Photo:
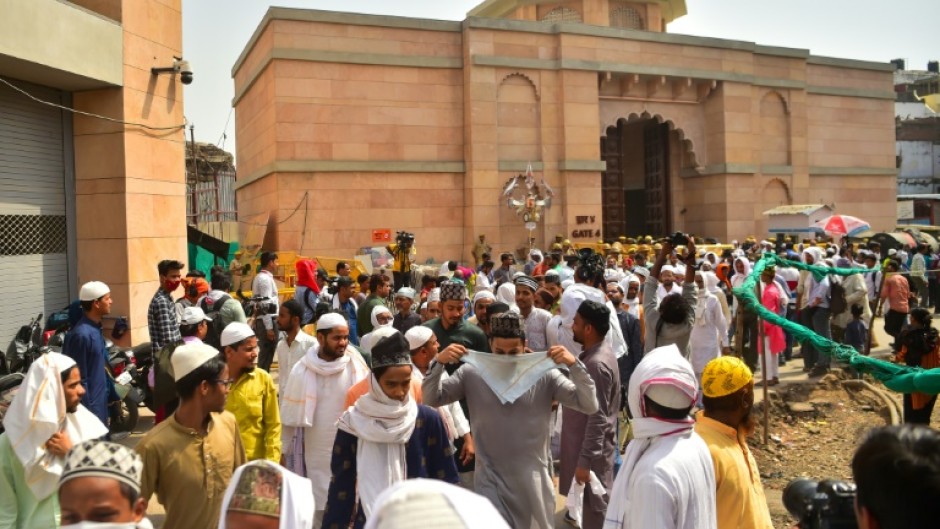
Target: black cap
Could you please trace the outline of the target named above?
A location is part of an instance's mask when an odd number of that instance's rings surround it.
[[[383,367],[391,366],[412,365],[409,342],[400,332],[396,332],[391,335],[380,339],[372,348],[371,352],[372,356],[372,369]]]

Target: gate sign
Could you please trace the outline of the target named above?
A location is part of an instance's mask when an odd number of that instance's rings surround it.
[[[392,239],[391,238],[391,229],[373,229],[372,232],[372,243],[390,243]]]

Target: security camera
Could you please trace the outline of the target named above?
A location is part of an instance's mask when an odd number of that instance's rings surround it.
[[[193,72],[188,61],[184,60],[180,57],[174,57],[174,62],[172,66],[160,68],[155,67],[151,68],[152,75],[157,75],[164,73],[180,74],[180,81],[187,86],[193,82]]]
[[[174,63],[174,69],[180,72],[180,81],[185,85],[190,85],[193,81],[193,72],[190,65],[189,61],[183,60],[176,60]]]

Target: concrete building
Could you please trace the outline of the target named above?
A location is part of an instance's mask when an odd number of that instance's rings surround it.
[[[0,342],[5,349],[17,329],[38,313],[50,314],[77,298],[81,283],[95,279],[109,283],[114,301],[112,315],[128,316],[134,343],[147,340],[147,306],[158,285],[156,263],[164,257],[185,260],[186,250],[182,88],[178,75],[153,75],[150,68],[171,66],[182,49],[181,0],[0,0],[0,265],[4,280],[0,286]]]
[[[918,194],[928,194],[940,192],[940,119],[930,107],[928,98],[940,97],[940,64],[935,61],[928,63],[927,70],[907,70],[902,59],[893,61],[897,69],[894,74],[894,80],[896,95],[895,110],[896,126],[896,150],[898,173],[898,193],[903,195]]]
[[[538,246],[562,232],[575,243],[635,234],[661,235],[678,229],[728,240],[767,232],[766,210],[788,204],[833,203],[839,212],[863,216],[879,230],[894,224],[895,178],[892,65],[815,56],[806,50],[664,33],[668,23],[686,13],[684,0],[615,1],[611,0],[487,0],[458,22],[275,8],[268,11],[233,68],[239,165],[238,200],[240,219],[269,225],[268,240],[278,248],[316,254],[347,254],[368,243],[375,228],[406,229],[416,234],[420,260],[467,258],[478,234],[486,234],[492,246],[504,251],[523,245],[527,234],[520,219],[506,206],[500,192],[507,180],[531,166],[555,190],[555,202],[534,233]],[[308,191],[311,200],[306,215],[289,217]]]

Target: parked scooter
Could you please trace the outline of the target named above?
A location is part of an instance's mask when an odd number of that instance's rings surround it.
[[[4,428],[2,422],[6,412],[25,378],[24,373],[13,373],[0,377],[0,434],[4,433]]]
[[[41,347],[41,323],[44,314],[40,313],[28,324],[21,327],[8,347],[5,355],[0,361],[0,375],[15,373],[26,373],[34,360],[49,349]]]
[[[133,361],[133,351],[115,345],[109,340],[105,340],[108,351],[108,362],[107,367],[113,383],[117,399],[113,399],[109,406],[110,420],[110,430],[112,434],[133,431],[139,420],[139,406],[143,399],[142,394],[135,385],[138,375],[137,368]]]

